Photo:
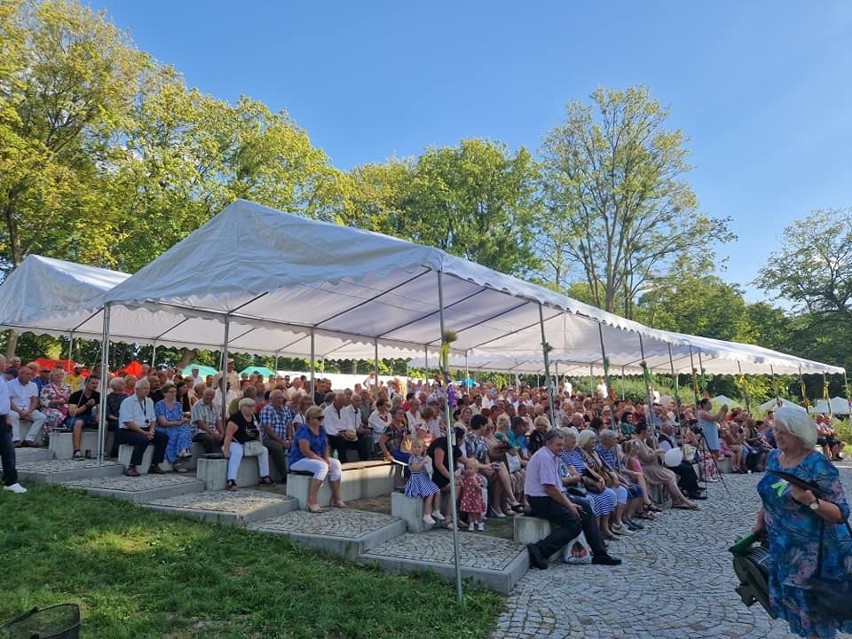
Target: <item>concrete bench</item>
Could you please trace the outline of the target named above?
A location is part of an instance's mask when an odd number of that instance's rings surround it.
[[[31,422],[25,421],[20,421],[18,428],[18,439],[23,442],[27,437],[29,430],[31,426]],[[44,441],[44,432],[43,428],[34,442],[38,445],[42,445]]]
[[[196,472],[196,477],[205,482],[205,490],[225,490],[227,486],[227,475],[228,459],[209,459],[202,456],[198,461]],[[259,462],[257,456],[244,456],[240,463],[236,480],[238,487],[247,487],[259,485]]]
[[[393,492],[391,496],[391,515],[397,517],[406,521],[409,533],[421,533],[432,528],[432,526],[427,524],[423,521],[423,497],[408,497],[403,493],[397,492]]]
[[[726,457],[717,460],[718,469],[720,473],[730,474],[732,471],[732,465],[730,457]]]
[[[547,520],[527,515],[519,515],[514,518],[513,523],[513,538],[515,542],[525,545],[538,542],[548,536],[552,531],[552,524]],[[578,536],[569,541],[565,546],[570,546],[579,540],[587,549],[589,546],[582,531]],[[552,560],[555,559],[562,560],[563,550],[561,549],[548,558]]]
[[[182,462],[187,471],[196,469],[198,460],[204,453],[204,449],[202,445],[198,443],[193,443],[191,451],[193,453],[191,458]],[[137,467],[137,471],[141,474],[147,474],[153,457],[154,448],[152,445],[148,445],[143,455],[142,463]],[[119,446],[118,462],[122,464],[126,469],[130,464],[130,460],[132,456],[133,447],[125,444]],[[169,462],[165,460],[159,465],[164,471],[169,472],[173,470],[173,465]],[[84,442],[86,434],[84,431]]]
[[[54,459],[71,459],[73,456],[73,434],[70,432],[54,431],[50,434],[49,443],[49,449],[54,455]],[[80,452],[90,451],[92,459],[97,456],[98,442],[98,432],[95,430],[83,430]],[[109,452],[109,447],[104,447],[105,454]]]
[[[396,486],[402,484],[402,466],[384,461],[367,461],[342,464],[341,497],[345,502],[391,494]],[[289,472],[287,479],[287,495],[296,499],[300,509],[306,509],[308,492],[312,478],[311,474]],[[318,492],[318,503],[323,506],[331,505],[331,490],[327,479]]]

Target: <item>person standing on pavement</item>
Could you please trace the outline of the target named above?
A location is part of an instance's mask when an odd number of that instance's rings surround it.
[[[7,416],[11,410],[10,403],[10,398],[7,384],[5,380],[0,379],[0,461],[2,465],[4,484],[4,490],[20,494],[27,493],[26,489],[18,483],[15,448],[12,439],[12,427]],[[3,359],[0,369],[5,368],[5,359]]]
[[[584,528],[581,517],[588,517],[588,513],[572,502],[562,490],[562,479],[560,473],[561,453],[564,448],[564,434],[556,429],[544,434],[543,446],[533,454],[528,464],[525,481],[525,491],[532,511],[532,515],[549,521],[554,528],[550,535],[536,543],[528,544],[527,548],[532,566],[541,569],[548,568],[548,558],[561,549],[570,541],[579,535]],[[587,537],[589,543],[594,543],[592,564],[619,565],[622,560],[609,556],[598,534],[596,543]]]

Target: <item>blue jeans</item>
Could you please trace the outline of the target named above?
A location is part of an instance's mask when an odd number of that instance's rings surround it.
[[[18,483],[18,477],[16,467],[16,461],[15,450],[12,438],[12,427],[8,425],[6,415],[0,415],[0,462],[2,462],[2,466],[5,486],[10,486]]]

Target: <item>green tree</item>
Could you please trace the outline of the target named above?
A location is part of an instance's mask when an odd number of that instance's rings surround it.
[[[697,198],[683,178],[690,169],[683,132],[666,128],[669,111],[652,98],[646,87],[635,87],[624,90],[598,89],[591,95],[592,107],[573,101],[566,106],[566,120],[547,134],[542,147],[543,171],[541,185],[544,208],[537,224],[544,238],[544,278],[560,284],[576,262],[597,306],[632,318],[635,299],[651,279],[665,272],[674,256],[707,253],[717,244],[732,239],[725,220],[711,218],[699,212]]]
[[[672,270],[664,276],[653,279],[653,286],[640,299],[636,318],[656,328],[731,341],[748,341],[750,325],[742,292],[735,284],[727,283],[717,276],[705,274],[700,262],[695,262],[688,256],[680,256],[675,260]]]
[[[788,343],[791,352],[797,355],[846,367],[852,365],[852,271],[852,209],[815,210],[803,220],[793,223],[785,229],[781,248],[771,254],[767,263],[760,271],[755,283],[767,292],[778,291],[781,297],[793,303],[794,316],[791,321]]]
[[[499,271],[515,275],[523,275],[531,271],[535,265],[532,224],[535,201],[536,164],[524,148],[512,154],[503,144],[479,139],[463,140],[458,147],[429,148],[412,164],[394,161],[383,167],[372,165],[353,171],[362,212],[360,219],[368,227],[423,244],[437,247]]]

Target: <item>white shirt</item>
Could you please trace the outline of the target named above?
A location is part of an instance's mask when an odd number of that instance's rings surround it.
[[[602,383],[597,385],[596,389],[596,393],[600,395],[601,397],[606,398],[608,397],[608,389],[606,383]]]
[[[39,393],[38,388],[34,382],[30,381],[26,385],[22,385],[18,379],[14,379],[9,381],[7,386],[11,405],[21,411],[30,411],[31,403],[32,398],[39,398]]]
[[[418,412],[417,414],[412,414],[410,410],[405,413],[408,422],[409,430],[414,433],[419,428],[425,427],[425,422]]]
[[[324,409],[324,421],[323,425],[326,431],[329,436],[336,436],[341,432],[347,430],[356,430],[360,424],[360,420],[357,416],[356,411],[352,410],[352,406],[344,406],[338,411],[332,403]]]
[[[368,419],[368,426],[371,428],[373,440],[377,443],[384,432],[391,423],[391,417],[389,412],[385,412],[385,414],[381,415],[378,410],[373,410]]]
[[[119,414],[119,428],[123,429],[127,429],[127,423],[132,422],[138,427],[144,429],[153,424],[156,420],[154,405],[153,401],[149,396],[142,400],[135,394],[122,401]]]
[[[571,382],[567,381],[566,380],[563,384],[563,394],[567,396],[571,395],[573,391],[573,387]]]
[[[0,415],[6,416],[10,411],[10,399],[8,387],[8,383],[4,379],[0,379]],[[6,426],[3,422],[0,426]]]

